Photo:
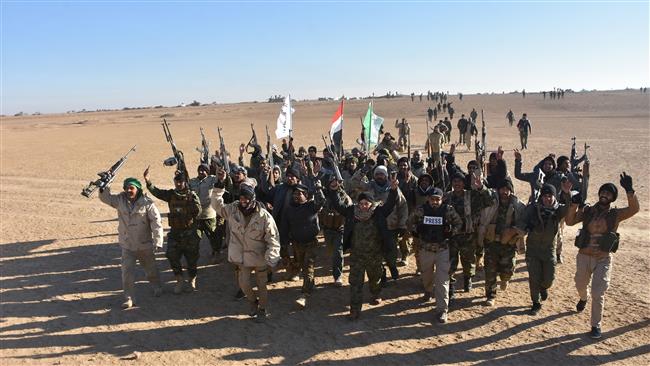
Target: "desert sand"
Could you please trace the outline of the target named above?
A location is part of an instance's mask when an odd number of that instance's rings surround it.
[[[265,123],[273,132],[280,103],[247,103],[191,107],[13,117],[1,117],[0,216],[0,363],[4,365],[38,364],[167,365],[204,364],[348,364],[353,365],[488,364],[511,365],[544,364],[650,364],[650,217],[649,213],[650,99],[637,91],[569,93],[561,100],[544,100],[540,94],[511,94],[451,96],[456,113],[452,138],[458,140],[455,124],[461,113],[484,109],[488,132],[488,150],[503,146],[511,173],[515,167],[512,149],[519,146],[516,128],[508,126],[505,115],[510,107],[518,118],[526,111],[533,125],[528,150],[523,152],[524,170],[529,171],[547,152],[569,155],[572,136],[576,136],[580,153],[583,141],[589,143],[592,168],[589,201],[593,203],[598,185],[617,181],[622,170],[633,176],[642,211],[619,227],[623,243],[614,257],[611,286],[607,293],[602,340],[589,339],[589,311],[575,313],[577,297],[573,279],[577,249],[571,244],[577,227],[567,227],[563,264],[558,267],[555,284],[539,316],[528,316],[530,303],[525,262],[520,254],[513,283],[492,308],[484,307],[483,273],[478,274],[475,288],[469,293],[459,292],[449,315],[449,324],[435,324],[431,305],[420,305],[421,284],[413,262],[402,270],[402,278],[383,291],[384,303],[374,307],[365,304],[360,321],[348,321],[349,287],[333,287],[328,256],[322,247],[317,262],[317,286],[308,308],[299,312],[293,304],[302,282],[274,282],[270,287],[270,319],[264,324],[253,323],[246,315],[246,303],[232,299],[236,289],[230,264],[207,265],[210,248],[203,240],[197,293],[175,296],[171,291],[172,274],[163,252],[157,253],[158,265],[167,284],[162,298],[153,298],[142,271],[136,286],[138,307],[121,311],[120,251],[117,241],[116,212],[98,200],[80,196],[81,189],[134,145],[138,147],[118,176],[116,185],[128,176],[142,177],[143,170],[151,164],[153,182],[162,187],[172,187],[172,169],[161,164],[172,153],[162,134],[160,115],[167,114],[177,146],[185,152],[192,173],[198,163],[199,127],[205,128],[213,146],[217,147],[216,126],[221,126],[230,151],[235,155],[238,144],[249,140],[251,122],[262,140]],[[327,131],[338,102],[295,102],[295,137],[299,145],[323,145],[319,136]],[[405,98],[375,100],[375,113],[385,118],[389,132],[396,118],[407,117],[412,127],[413,145],[423,145],[427,104]],[[366,113],[367,99],[346,102],[344,136],[347,148],[359,134],[359,117]],[[515,188],[525,202],[530,191],[526,183],[515,180]],[[461,167],[475,155],[459,147],[458,158]],[[168,211],[165,203],[155,200],[163,213]],[[615,204],[627,205],[623,193]]]

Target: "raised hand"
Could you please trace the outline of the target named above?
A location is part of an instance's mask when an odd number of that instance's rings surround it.
[[[620,184],[626,191],[628,193],[634,192],[633,186],[633,182],[632,177],[623,172],[620,176]]]
[[[395,190],[398,188],[399,184],[399,182],[396,176],[397,175],[391,175],[390,180],[391,189],[394,190]]]
[[[150,178],[149,172],[150,168],[150,166],[148,166],[143,173],[143,176],[146,183],[150,182],[149,178]]]
[[[515,160],[521,160],[522,158],[522,156],[519,150],[518,149],[514,149],[514,152]]]

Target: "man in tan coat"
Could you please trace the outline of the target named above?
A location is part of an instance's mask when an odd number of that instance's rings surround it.
[[[163,241],[163,232],[160,212],[150,198],[143,194],[141,182],[134,178],[127,178],[123,184],[123,191],[118,194],[111,194],[109,186],[100,191],[99,197],[102,202],[116,209],[118,214],[118,228],[119,242],[122,252],[121,270],[122,274],[122,282],[125,300],[121,307],[125,309],[131,308],[135,302],[135,292],[134,288],[136,260],[139,260],[145,271],[149,281],[154,287],[154,296],[159,297],[162,293],[160,278],[155,259],[155,248],[162,249]]]
[[[251,306],[250,315],[258,322],[263,322],[267,316],[268,293],[267,288],[267,272],[269,267],[274,268],[280,259],[280,251],[279,232],[272,216],[263,206],[263,204],[255,200],[254,188],[246,184],[240,184],[238,201],[228,204],[224,203],[223,196],[225,191],[222,180],[216,184],[212,194],[212,204],[218,215],[226,220],[229,232],[228,253],[228,261],[238,266],[238,277],[239,285],[246,296]],[[253,292],[250,279],[254,271],[258,292],[257,297]]]

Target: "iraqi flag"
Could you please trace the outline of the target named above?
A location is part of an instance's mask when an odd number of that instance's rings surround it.
[[[332,120],[329,133],[334,144],[337,155],[340,155],[342,148],[342,138],[343,120],[343,116],[344,100],[342,97],[341,102],[339,107],[332,118]]]

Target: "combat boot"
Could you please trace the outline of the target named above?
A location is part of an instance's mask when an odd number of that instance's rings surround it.
[[[500,288],[502,291],[506,291],[508,288],[508,283],[509,285],[508,281],[504,280],[501,280],[500,284]]]
[[[467,276],[465,277],[464,278],[464,292],[470,292],[472,288],[472,280],[471,276]]]
[[[133,307],[133,301],[131,297],[127,297],[121,306],[123,310],[124,308],[125,310],[130,308]]]
[[[301,309],[303,309],[306,307],[307,299],[305,295],[302,295],[298,297],[296,301],[297,306]]]
[[[180,294],[183,292],[184,284],[183,276],[181,275],[176,275],[175,278],[176,279],[176,283],[174,287],[174,294]]]
[[[189,287],[188,287],[184,290],[187,292],[193,292],[197,291],[196,280],[196,276],[192,277],[191,277],[189,281]]]
[[[454,283],[450,282],[449,285],[449,302],[451,302],[455,297],[455,287]]]
[[[532,316],[534,316],[538,314],[542,307],[541,303],[538,303],[537,302],[533,303],[533,304],[529,314]]]
[[[255,318],[255,322],[260,323],[264,323],[267,319],[269,315],[266,310],[266,309],[263,308],[259,308],[257,314]]]

